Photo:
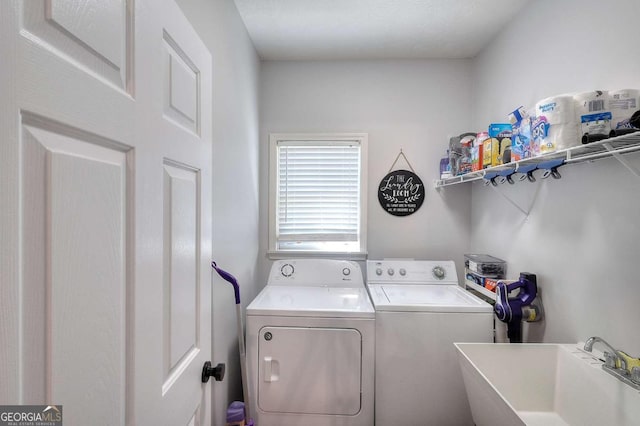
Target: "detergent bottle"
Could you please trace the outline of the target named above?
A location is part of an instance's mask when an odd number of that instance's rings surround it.
[[[227,410],[226,417],[226,426],[245,426],[245,404],[241,401],[233,401],[229,406]]]

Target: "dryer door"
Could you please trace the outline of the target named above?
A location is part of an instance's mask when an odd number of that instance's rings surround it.
[[[258,405],[264,412],[284,413],[339,415],[356,415],[360,410],[361,405],[362,343],[362,335],[358,330],[346,328],[263,327],[259,334]]]

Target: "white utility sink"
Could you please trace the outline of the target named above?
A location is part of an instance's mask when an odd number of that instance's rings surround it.
[[[505,426],[532,425],[536,426],[579,425],[635,426],[640,425],[640,392],[625,384],[603,370],[601,361],[577,348],[576,344],[502,344],[480,343],[456,343],[464,381],[474,420],[477,426]]]

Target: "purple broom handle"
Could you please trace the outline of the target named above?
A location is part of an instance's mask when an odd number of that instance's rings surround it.
[[[240,291],[239,286],[235,277],[234,276],[218,267],[215,261],[211,261],[211,265],[222,278],[228,282],[233,285],[234,289],[235,297],[235,302],[237,306],[241,303],[240,298]]]

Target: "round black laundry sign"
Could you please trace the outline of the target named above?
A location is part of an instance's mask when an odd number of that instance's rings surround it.
[[[413,214],[420,208],[424,201],[425,193],[424,185],[420,178],[413,172],[405,170],[398,170],[388,173],[382,180],[378,189],[378,198],[381,205],[388,213],[397,216],[407,216]]]

